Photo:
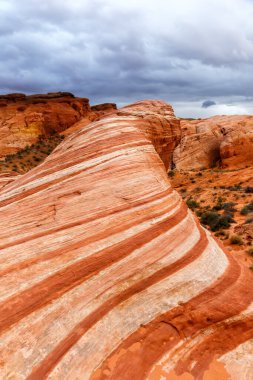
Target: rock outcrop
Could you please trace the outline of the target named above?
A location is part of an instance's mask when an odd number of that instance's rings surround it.
[[[53,132],[61,133],[82,118],[86,117],[87,124],[96,119],[97,115],[90,107],[88,98],[77,98],[71,93],[60,92],[58,93],[40,94],[28,96],[21,94],[0,95],[0,159],[9,154],[15,153],[26,146],[37,142],[39,136],[44,135],[48,136]]]
[[[177,169],[188,170],[194,169],[209,168],[218,165],[231,168],[236,167],[238,168],[253,164],[253,116],[216,116],[208,119],[190,120],[181,120],[182,138],[180,143],[175,150],[173,157],[174,164]]]
[[[117,111],[117,105],[114,103],[102,103],[104,104],[100,104],[92,106],[91,105],[91,110],[99,114],[99,115],[103,115],[114,112],[116,109]]]
[[[41,165],[3,187],[0,193],[1,217],[0,221],[1,255],[0,347],[1,353],[0,377],[4,379],[113,379],[118,380],[139,379],[220,379],[249,380],[252,373],[253,313],[252,273],[224,252],[207,231],[203,229],[177,193],[171,187],[166,173],[171,155],[180,138],[179,122],[168,104],[156,101],[143,101],[122,109],[102,120],[94,122],[65,139]]]
[[[92,106],[91,107],[93,121],[95,120],[99,120],[108,115],[115,113],[117,109],[117,107],[115,103],[102,103],[104,104],[100,104]],[[67,136],[77,131],[83,127],[85,123],[88,124],[90,123],[90,115],[88,115],[88,117],[82,119],[63,132],[61,133],[65,136]]]
[[[221,143],[220,150],[220,154],[223,165],[227,167],[234,168],[239,168],[253,165],[253,116],[235,116],[231,117],[222,117],[222,123],[224,126],[224,132],[223,130],[224,137]]]

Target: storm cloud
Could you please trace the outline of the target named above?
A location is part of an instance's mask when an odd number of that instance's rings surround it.
[[[0,0],[0,93],[21,92],[30,93],[56,91],[70,91],[77,95],[88,97],[93,103],[113,101],[121,105],[145,98],[158,98],[172,103],[178,116],[199,117],[210,116],[218,111],[225,113],[253,113],[253,90],[252,86],[253,66],[253,0],[181,0],[177,2],[170,0],[130,0],[126,2],[115,0],[22,0]],[[202,103],[208,98],[215,98],[218,105],[202,109]]]
[[[215,102],[211,100],[207,100],[202,103],[202,108],[206,108],[216,105],[216,102]]]

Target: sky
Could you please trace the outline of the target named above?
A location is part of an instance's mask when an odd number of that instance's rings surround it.
[[[42,0],[0,0],[0,93],[22,92],[27,94],[60,91],[70,91],[77,96],[88,97],[91,103],[115,102],[120,106],[144,99],[161,99],[173,105],[177,117],[207,117],[217,114],[253,114],[253,0]]]

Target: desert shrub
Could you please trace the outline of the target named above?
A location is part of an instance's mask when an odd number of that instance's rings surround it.
[[[219,221],[218,227],[221,228],[226,228],[230,227],[231,224],[235,222],[233,218],[233,215],[229,214],[230,213],[226,213],[222,215],[221,214]]]
[[[253,187],[249,186],[248,185],[245,189],[245,192],[248,193],[253,193]]]
[[[253,248],[252,247],[248,249],[247,252],[249,255],[253,256]]]
[[[245,224],[249,224],[253,222],[253,217],[249,218],[247,218],[245,222]]]
[[[253,271],[253,266],[252,266],[248,268],[251,269],[249,270]]]
[[[231,215],[229,214],[220,215],[219,213],[211,211],[205,211],[201,216],[201,223],[210,227],[212,231],[218,231],[219,229],[226,228],[230,227],[231,223],[235,222],[234,221]]]
[[[226,202],[222,204],[222,209],[226,211],[227,212],[232,213],[236,211],[236,208],[233,206],[236,206],[236,203],[232,202]]]
[[[227,187],[228,190],[233,191],[240,191],[242,188],[243,187],[239,184],[235,184],[235,185]]]
[[[199,207],[199,203],[194,200],[195,199],[189,198],[191,199],[188,199],[186,203],[187,205],[190,209],[194,210],[194,209]]]
[[[215,236],[219,237],[223,237],[225,239],[229,237],[229,234],[223,230],[217,232],[216,231]]]
[[[218,222],[219,218],[219,214],[215,212],[211,212],[207,211],[209,212],[204,212],[201,217],[201,223],[205,224],[203,225],[207,225],[213,230],[215,230],[215,228]]]
[[[241,209],[240,214],[243,215],[247,215],[249,211],[248,212],[248,208],[249,207],[245,206]]]
[[[219,196],[217,203],[213,208],[214,211],[218,211],[222,209],[223,199],[220,197]]]
[[[174,177],[175,175],[175,174],[174,170],[170,170],[168,173],[169,178],[170,177]]]
[[[213,208],[214,211],[218,211],[223,210],[228,213],[234,213],[236,210],[234,206],[237,204],[233,202],[223,202],[223,199],[220,197],[219,196],[217,203]]]
[[[242,238],[238,235],[232,235],[230,238],[230,243],[234,245],[242,245],[243,243]]]
[[[240,210],[241,215],[247,215],[249,213],[253,211],[253,202],[252,202],[249,204],[244,206],[241,210],[241,212]]]
[[[12,161],[12,160],[14,156],[13,154],[9,154],[5,156],[5,161],[8,162]]]

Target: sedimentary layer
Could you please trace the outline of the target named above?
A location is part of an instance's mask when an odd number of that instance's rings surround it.
[[[101,120],[92,123],[67,137],[43,163],[26,174],[5,184],[0,191],[1,218],[0,223],[1,250],[0,263],[1,272],[0,287],[0,377],[4,379],[124,379],[249,379],[252,372],[253,307],[252,273],[227,254],[198,222],[177,193],[172,189],[166,172],[174,149],[180,139],[180,126],[169,104],[157,101],[143,101],[124,108]],[[233,359],[240,356],[240,365]]]

